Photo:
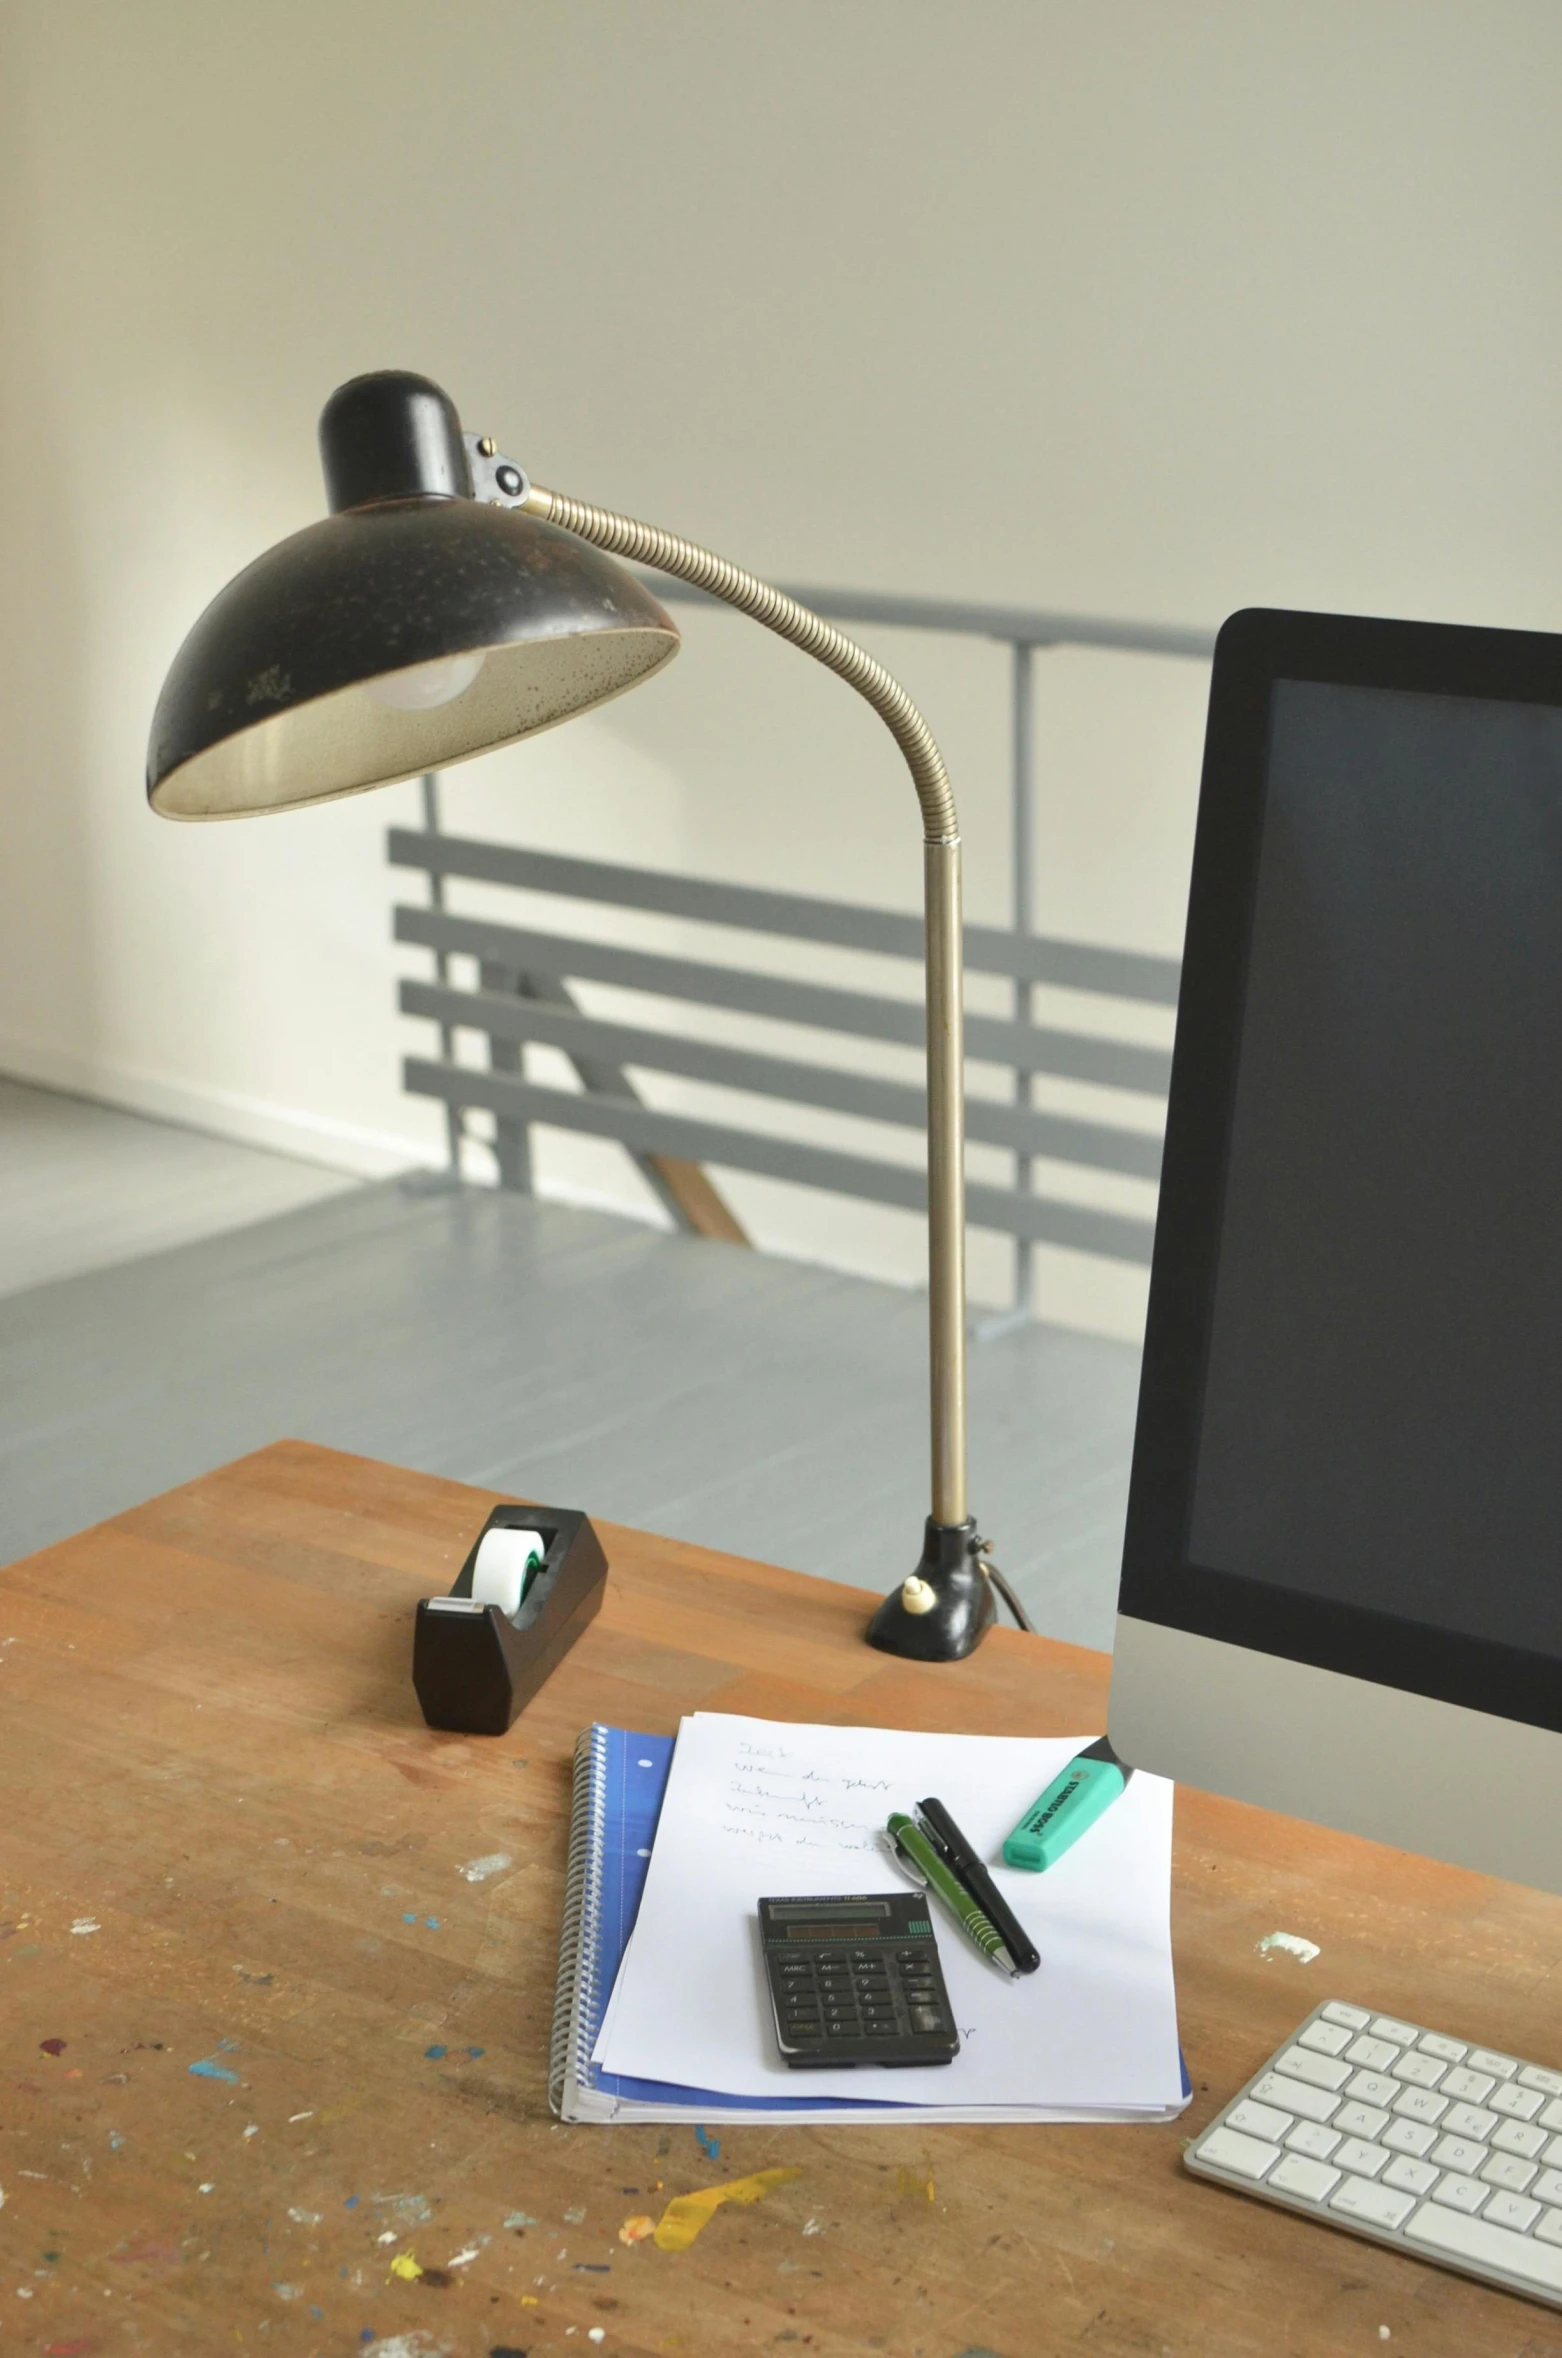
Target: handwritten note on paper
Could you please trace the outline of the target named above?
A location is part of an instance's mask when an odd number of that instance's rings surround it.
[[[1002,1867],[1001,1842],[1029,1804],[1095,1730],[1067,1739],[994,1738],[789,1724],[701,1713],[682,1723],[640,1911],[599,2044],[598,2059],[613,2071],[762,2098],[805,2095],[935,2104],[1159,2109],[1181,2101],[1168,1911],[1172,1786],[1142,1774],[1084,1840],[1044,1877]],[[935,1908],[938,1944],[963,2046],[953,2065],[892,2071],[787,2071],[775,2050],[754,1915],[759,1896],[869,1893],[904,1887],[882,1836],[887,1815],[933,1793],[951,1809],[1043,1953],[1042,1971],[1016,1983],[1000,1977]]]

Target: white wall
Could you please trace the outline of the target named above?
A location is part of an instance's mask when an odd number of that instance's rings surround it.
[[[313,421],[334,383],[374,365],[424,368],[542,479],[674,525],[774,575],[1200,622],[1256,601],[1562,627],[1557,221],[1562,220],[1562,16],[1548,0],[1103,0],[929,5],[929,0],[246,0],[11,0],[0,21],[0,825],[0,1066],[371,1171],[437,1152],[438,1116],[399,1093],[398,1056],[420,1036],[394,1018],[383,826],[413,812],[414,788],[257,826],[185,830],[149,818],[139,784],[147,720],[164,665],[199,607],[251,554],[320,511]],[[450,780],[449,823],[531,841],[914,905],[916,819],[888,739],[838,685],[739,623],[702,617],[665,680],[592,720]],[[1053,657],[1044,673],[1042,923],[1075,937],[1176,951],[1196,780],[1202,686],[1196,668]],[[882,642],[945,740],[965,811],[972,915],[1001,920],[1008,895],[1001,656],[907,637]],[[907,1277],[921,1261],[915,1221],[737,1180],[731,1194],[767,1241]],[[1077,1322],[1133,1331],[1139,1281],[1048,1254],[1045,1306]],[[559,1140],[544,1165],[552,1183],[636,1193],[613,1151]],[[978,1239],[978,1290],[1001,1290],[1001,1249]]]

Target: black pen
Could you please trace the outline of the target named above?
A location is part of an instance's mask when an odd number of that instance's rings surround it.
[[[987,1870],[942,1803],[930,1797],[916,1804],[925,1836],[977,1902],[1003,1940],[1018,1973],[1031,1973],[1041,1965],[1041,1955],[1002,1897]]]

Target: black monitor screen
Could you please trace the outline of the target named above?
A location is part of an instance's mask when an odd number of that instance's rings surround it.
[[[1550,705],[1280,677],[1274,684],[1200,1411],[1195,1428],[1187,1561],[1260,1584],[1541,1655],[1562,1657],[1562,710]]]

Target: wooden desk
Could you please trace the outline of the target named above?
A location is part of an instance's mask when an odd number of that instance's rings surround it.
[[[1191,1792],[1179,1796],[1175,1911],[1183,2035],[1198,2094],[1185,2120],[1167,2128],[716,2128],[719,2162],[683,2127],[560,2128],[546,2112],[545,2071],[573,1738],[592,1717],[668,1732],[691,1706],[800,1718],[1043,1733],[1102,1726],[1106,1658],[1001,1631],[965,1666],[900,1665],[859,1643],[866,1599],[840,1587],[604,1526],[612,1573],[602,1618],[506,1739],[433,1736],[418,1717],[408,1677],[412,1601],[449,1583],[490,1495],[292,1442],[264,1451],[0,1574],[0,1773],[3,1815],[0,2347],[77,2358],[200,2352],[489,2358],[496,2352],[845,2354],[1227,2358],[1398,2350],[1423,2358],[1562,2358],[1562,2324],[1545,2311],[1194,2182],[1179,2170],[1180,2143],[1326,1990],[1555,2062],[1562,1904]],[[623,2220],[713,2181],[786,2164],[803,2176],[751,2209],[724,2208],[683,2254],[618,2240]],[[1259,1949],[1277,1927],[1320,1943],[1314,1966]],[[471,1882],[460,1867],[503,1852],[512,1864]],[[426,2274],[390,2273],[410,2251]]]

